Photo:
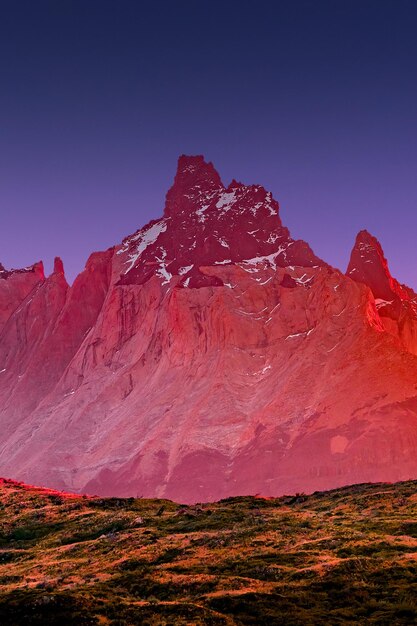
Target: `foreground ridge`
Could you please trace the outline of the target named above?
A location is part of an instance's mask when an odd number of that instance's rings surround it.
[[[87,497],[60,493],[3,480],[0,484],[1,525],[0,536],[0,621],[5,626],[25,623],[48,625],[71,624],[115,624],[119,626],[143,623],[157,626],[162,623],[232,625],[286,623],[290,625],[339,623],[410,624],[417,620],[415,599],[417,572],[417,481],[394,484],[361,484],[307,496],[303,494],[266,499],[258,496],[245,496],[191,506],[160,500]]]
[[[185,502],[208,501],[251,492],[272,496],[299,491],[312,492],[351,483],[406,480],[417,476],[417,333],[416,294],[392,278],[379,242],[365,231],[359,233],[346,275],[319,259],[306,242],[294,239],[280,219],[278,202],[260,185],[246,185],[235,180],[225,186],[213,165],[200,156],[182,156],[162,215],[106,251],[92,254],[72,286],[68,285],[61,260],[57,257],[52,275],[45,277],[42,265],[8,272],[0,266],[0,474],[68,491],[91,492],[101,495],[163,497]]]

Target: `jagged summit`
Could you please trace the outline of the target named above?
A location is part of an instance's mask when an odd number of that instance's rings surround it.
[[[362,230],[358,234],[356,238],[355,244],[352,250],[349,264],[347,270],[347,275],[357,281],[367,284],[371,289],[376,298],[388,301],[398,298],[402,300],[410,300],[410,290],[402,285],[395,279],[392,276],[380,242],[366,230]]]
[[[379,315],[387,331],[398,337],[407,350],[417,354],[417,296],[411,288],[401,284],[392,276],[382,247],[378,239],[365,230],[358,232],[347,270],[347,275],[354,280],[368,286],[373,294]]]
[[[226,189],[212,164],[206,162],[202,156],[183,156],[179,158],[178,168],[173,185],[168,192],[164,217],[160,220],[155,220],[124,241],[116,254],[120,256],[121,268],[120,284],[143,284],[156,275],[167,289],[176,286],[191,288],[223,285],[221,278],[204,268],[234,263],[253,264],[266,263],[272,266],[300,265],[311,266],[324,264],[314,254],[305,242],[292,240],[287,228],[282,225],[279,215],[279,205],[269,192],[259,185],[245,185],[234,180]]]
[[[65,275],[63,262],[61,258],[57,256],[54,260],[54,265],[53,272],[54,274],[58,274]]]
[[[167,194],[164,215],[167,217],[174,216],[178,213],[183,213],[189,210],[193,211],[194,203],[199,200],[202,201],[207,200],[216,194],[220,193],[224,188],[219,175],[211,162],[205,162],[203,155],[191,156],[181,155],[178,160],[177,170],[173,184]]]

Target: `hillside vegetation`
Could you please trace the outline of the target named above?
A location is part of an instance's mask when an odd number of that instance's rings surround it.
[[[358,485],[326,492],[269,499],[257,497],[235,497],[215,503],[186,506],[163,500],[103,498],[70,495],[3,480],[0,485],[0,621],[1,625],[147,625],[206,624],[216,626],[277,624],[313,626],[319,624],[417,624],[417,481],[394,484]]]

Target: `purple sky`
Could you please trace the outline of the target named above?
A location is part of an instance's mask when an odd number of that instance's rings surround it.
[[[395,277],[417,289],[417,3],[412,0],[374,0],[200,1],[185,0],[150,2],[95,0],[6,0],[2,5],[0,29],[0,261],[7,267],[22,267],[42,258],[49,272],[55,255],[62,256],[70,281],[82,269],[90,251],[108,248],[162,212],[165,193],[171,185],[179,153],[203,154],[214,163],[225,183],[235,178],[247,183],[260,183],[271,190],[281,204],[281,217],[294,237],[305,238],[320,257],[344,270],[358,229],[366,228],[380,239]]]

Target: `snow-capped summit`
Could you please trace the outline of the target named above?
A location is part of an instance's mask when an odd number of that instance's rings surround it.
[[[142,284],[158,275],[166,288],[177,286],[196,288],[210,285],[219,287],[224,283],[205,268],[221,264],[240,263],[268,262],[273,266],[301,265],[310,266],[324,264],[313,253],[305,242],[291,239],[288,229],[283,227],[279,215],[279,205],[261,185],[246,186],[233,180],[227,188],[223,186],[220,177],[211,163],[206,163],[202,156],[192,157],[181,156],[174,182],[167,195],[164,217],[152,222],[124,241],[117,251],[121,265],[121,275],[120,284]]]

